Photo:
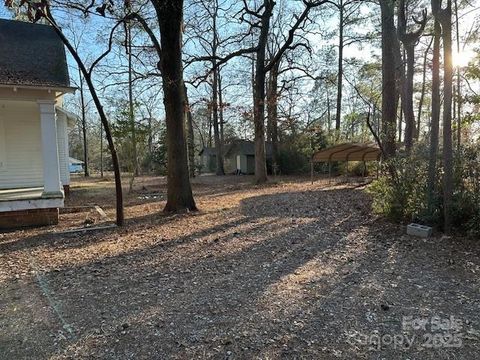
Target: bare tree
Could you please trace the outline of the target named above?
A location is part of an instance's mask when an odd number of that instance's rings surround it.
[[[441,26],[438,20],[435,18],[433,41],[432,77],[431,121],[430,126],[429,164],[428,171],[428,179],[427,188],[428,206],[429,212],[432,213],[434,206],[434,200],[436,185],[437,159],[439,140],[440,107],[441,106],[440,93],[440,54],[441,30]],[[432,10],[433,8],[433,1],[432,3]]]
[[[452,42],[452,4],[451,0],[447,0],[446,8],[442,8],[442,0],[432,0],[432,11],[436,19],[441,25],[442,29],[444,68],[444,80],[443,127],[443,153],[444,171],[443,188],[444,192],[443,196],[444,200],[444,230],[447,234],[451,231],[452,221],[452,214],[451,214],[453,190],[453,156],[452,133],[452,106],[453,84]]]
[[[127,15],[127,19],[135,19],[140,23],[150,38],[159,58],[157,66],[162,78],[166,118],[168,163],[167,168],[167,203],[164,209],[165,212],[192,211],[197,210],[191,187],[185,132],[185,115],[189,108],[187,98],[183,76],[182,50],[183,14],[183,0],[174,1],[166,0],[149,0],[154,8],[160,31],[160,42],[153,30],[143,16],[137,12],[133,12]]]
[[[273,56],[267,64],[266,59],[266,51],[270,26],[270,22],[275,4],[273,0],[264,0],[263,4],[259,10],[255,11],[245,8],[248,13],[258,18],[259,20],[260,33],[255,51],[256,57],[255,73],[254,92],[254,113],[255,135],[255,179],[256,183],[263,183],[267,181],[267,176],[265,146],[265,95],[266,75],[281,59],[285,51],[292,48],[295,32],[304,25],[312,8],[319,6],[327,1],[303,1],[304,5],[304,10],[298,17],[288,32],[288,37],[284,43]]]
[[[171,212],[186,210],[193,211],[197,209],[193,196],[190,182],[187,158],[187,151],[185,143],[184,119],[187,102],[183,77],[182,46],[183,0],[172,1],[166,0],[151,0],[155,9],[160,29],[160,46],[156,48],[160,56],[159,68],[162,74],[167,130],[168,168],[167,202],[164,211]]]

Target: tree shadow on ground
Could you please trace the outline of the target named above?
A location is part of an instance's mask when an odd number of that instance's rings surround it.
[[[51,268],[48,263],[38,264],[44,269],[41,274],[62,314],[74,330],[75,339],[58,339],[61,326],[53,313],[44,315],[46,320],[34,323],[28,327],[11,312],[4,313],[5,330],[1,348],[15,350],[10,354],[21,357],[37,346],[39,357],[49,357],[55,354],[85,358],[100,355],[104,358],[135,357],[140,358],[301,358],[395,358],[400,354],[434,359],[440,355],[440,350],[396,349],[388,346],[376,352],[357,342],[349,343],[348,332],[353,331],[369,334],[376,330],[394,334],[400,330],[401,316],[443,314],[468,317],[471,323],[478,324],[478,281],[461,263],[467,261],[478,265],[478,249],[473,250],[468,243],[429,243],[402,236],[402,230],[372,218],[367,197],[361,191],[339,189],[276,193],[246,198],[235,212],[223,214],[217,224],[179,237],[151,239],[121,253],[110,255],[106,251],[93,260],[85,262],[68,261],[70,246],[61,242],[52,244],[48,251],[64,253],[67,260],[63,266]],[[147,216],[127,231],[153,231],[163,226],[182,226],[185,217],[169,217],[152,224]],[[466,359],[478,349],[478,343],[467,343],[463,349],[441,350]],[[0,304],[12,301],[11,293],[18,293],[18,283],[12,278],[7,281],[7,291]],[[16,300],[25,311],[22,320],[37,308],[23,298]],[[95,242],[122,236],[122,232],[115,231],[101,235]],[[92,244],[90,239],[76,239],[75,250]],[[20,348],[14,345],[18,335],[28,340]],[[21,286],[35,289],[37,285],[25,283]],[[52,345],[52,332],[58,345]],[[36,300],[41,301],[42,295],[37,293]],[[14,321],[25,326],[14,327]]]

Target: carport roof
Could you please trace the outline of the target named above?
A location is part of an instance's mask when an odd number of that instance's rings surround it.
[[[313,155],[312,160],[314,162],[345,161],[376,161],[380,160],[381,154],[379,147],[374,144],[345,143],[328,148],[317,152]]]

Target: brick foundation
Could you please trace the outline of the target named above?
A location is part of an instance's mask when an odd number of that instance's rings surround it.
[[[0,229],[11,229],[24,227],[37,226],[41,226],[54,225],[58,224],[59,218],[59,212],[58,208],[51,208],[49,209],[35,209],[19,211],[5,212],[0,212]]]

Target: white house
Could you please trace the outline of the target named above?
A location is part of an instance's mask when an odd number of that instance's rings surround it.
[[[63,94],[75,92],[70,85],[65,50],[63,44],[50,26],[0,19],[0,229],[24,226],[57,224],[59,208],[64,206],[64,196],[70,185],[69,160],[68,128],[75,120],[75,116],[62,109]]]

